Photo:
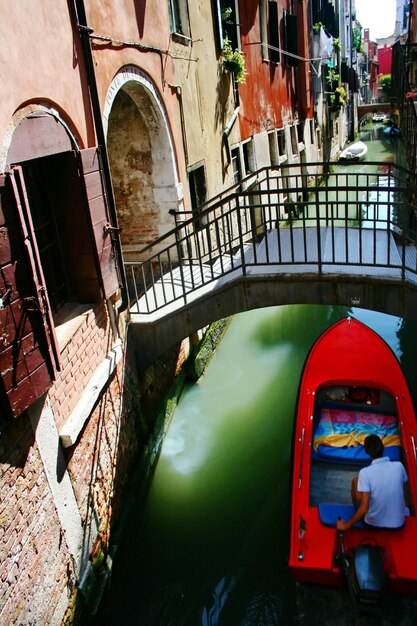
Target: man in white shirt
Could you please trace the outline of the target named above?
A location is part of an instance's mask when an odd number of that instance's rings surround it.
[[[373,527],[396,529],[404,525],[406,509],[404,494],[404,486],[408,479],[405,469],[402,463],[398,461],[392,461],[387,457],[383,456],[384,447],[380,438],[373,434],[366,437],[364,444],[365,450],[373,460],[370,465],[361,469],[358,476],[352,480],[352,502],[358,506],[354,514],[348,521],[340,520],[336,521],[336,528],[341,531],[351,528],[355,523],[364,518],[365,523]]]

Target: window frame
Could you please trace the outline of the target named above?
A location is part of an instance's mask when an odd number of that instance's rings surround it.
[[[242,167],[240,147],[239,144],[231,148],[231,160],[233,176],[234,185],[239,185],[242,179]]]
[[[252,137],[249,140],[242,142],[242,146],[243,162],[244,166],[245,176],[247,176],[256,172],[256,166],[254,148]]]
[[[194,222],[194,226],[197,231],[201,229],[205,226],[204,221],[200,217],[201,211],[200,207],[204,205],[207,200],[207,181],[206,170],[204,161],[201,161],[188,168],[188,182],[190,194],[191,206],[191,210]],[[197,191],[197,185],[199,181],[197,179],[197,173],[202,173],[204,188],[204,199],[202,202],[198,201],[199,195]]]
[[[290,12],[284,9],[283,12],[282,24],[283,32],[283,49],[287,52],[294,55],[298,55],[299,52],[298,47],[298,26],[297,15]],[[287,67],[292,68],[292,67],[297,68],[299,63],[298,59],[285,53],[285,63]]]
[[[278,64],[281,62],[279,22],[279,5],[277,0],[260,0],[260,22],[261,44],[261,52],[263,60],[274,64]],[[271,18],[276,18],[274,24],[275,28],[271,29]],[[271,15],[271,7],[274,6],[275,16]],[[270,47],[277,48],[274,50]]]
[[[232,37],[228,37],[231,43],[233,49],[237,49],[241,50],[241,37],[240,28],[239,5],[238,0],[229,0],[228,5],[232,4],[232,9],[234,17],[234,31]],[[223,50],[225,37],[222,16],[222,2],[226,2],[227,0],[213,0],[215,4],[214,11],[217,24],[219,53]]]
[[[182,43],[187,44],[191,43],[191,31],[188,6],[188,0],[168,0],[168,6],[171,32],[172,36]]]

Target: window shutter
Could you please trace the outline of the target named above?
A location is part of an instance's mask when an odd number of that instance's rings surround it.
[[[283,18],[284,22],[284,49],[291,54],[298,55],[297,23],[297,16],[290,14],[284,10],[284,14]],[[288,55],[285,55],[285,62],[287,66],[292,67],[298,67],[298,59]]]
[[[278,6],[277,2],[268,1],[268,20],[269,40],[269,44],[274,48],[279,48],[279,31],[278,10]],[[280,60],[280,52],[276,49],[270,49],[270,61],[277,64]]]
[[[341,82],[345,84],[349,82],[349,75],[350,69],[346,61],[342,61],[341,65],[341,69],[340,76]]]
[[[0,295],[3,300],[0,310],[0,319],[2,334],[2,342],[0,346],[0,399],[6,414],[17,417],[49,388],[55,376],[55,369],[59,369],[59,354],[56,343],[54,329],[33,229],[21,168],[16,166],[9,172],[0,176],[0,233],[2,242],[0,257]]]
[[[81,173],[84,181],[84,186],[95,249],[97,267],[103,292],[105,298],[111,297],[118,290],[120,282],[117,269],[115,245],[113,231],[106,228],[111,224],[104,184],[100,156],[97,147],[79,151]]]

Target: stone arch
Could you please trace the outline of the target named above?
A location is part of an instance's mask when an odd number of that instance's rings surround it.
[[[155,86],[147,75],[137,68],[129,66],[122,69],[113,80],[108,90],[103,114],[114,192],[124,254],[126,260],[137,260],[139,250],[172,228],[175,222],[169,210],[176,210],[182,205],[183,197],[182,186],[179,182],[174,145],[166,110]]]
[[[55,154],[79,148],[81,144],[70,126],[59,111],[51,105],[40,103],[32,103],[16,111],[9,124],[0,154],[0,171],[6,171],[11,164]]]

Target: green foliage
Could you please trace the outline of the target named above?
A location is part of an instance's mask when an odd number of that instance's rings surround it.
[[[361,29],[357,27],[353,27],[352,32],[352,44],[353,48],[359,52],[364,52]]]
[[[379,84],[381,88],[384,93],[389,94],[391,93],[391,74],[384,74],[386,75],[381,75],[379,79]]]
[[[247,73],[245,69],[245,59],[243,54],[239,49],[233,50],[231,46],[230,40],[225,39],[222,51],[223,61],[223,67],[234,74],[236,81],[240,84],[245,82]]]
[[[343,86],[338,86],[335,90],[330,96],[330,104],[334,109],[339,110],[344,106],[346,106],[347,102],[347,92]]]
[[[229,19],[232,14],[232,8],[228,7],[224,7],[221,12],[221,16],[222,22],[229,23],[230,23],[230,20]]]
[[[322,22],[318,22],[314,24],[313,25],[313,30],[318,33],[321,29],[323,25]]]
[[[334,68],[329,68],[326,75],[326,82],[329,84],[340,81],[339,80],[340,76],[336,71]]]
[[[333,39],[333,48],[335,52],[340,52],[341,50],[341,45],[340,38],[338,37]]]

